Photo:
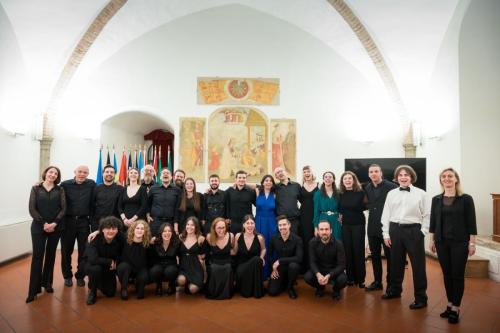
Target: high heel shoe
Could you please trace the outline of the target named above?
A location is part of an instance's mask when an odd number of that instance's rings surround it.
[[[440,317],[443,318],[448,318],[451,311],[451,307],[449,306],[447,306],[445,311],[440,314]]]
[[[457,324],[459,321],[459,311],[455,311],[451,310],[448,317],[448,322],[451,324]]]

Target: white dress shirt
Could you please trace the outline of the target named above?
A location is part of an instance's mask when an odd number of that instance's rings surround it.
[[[421,224],[421,231],[425,237],[429,230],[431,200],[426,193],[426,192],[419,188],[409,185],[410,192],[402,190],[398,187],[388,192],[381,219],[382,225],[382,231],[384,239],[389,239],[389,224],[392,222],[403,224],[412,224],[417,223]]]

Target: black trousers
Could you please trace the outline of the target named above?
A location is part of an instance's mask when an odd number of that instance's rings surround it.
[[[88,286],[90,290],[96,292],[98,288],[105,296],[109,297],[113,297],[116,292],[116,270],[109,270],[109,268],[104,267],[100,265],[95,265],[87,264],[85,268],[86,273],[89,279]]]
[[[291,232],[297,235],[300,235],[300,216],[296,216],[290,217],[286,216],[289,221],[291,225]]]
[[[299,229],[300,233],[303,243],[303,261],[301,265],[301,272],[303,274],[309,270],[309,245],[308,247],[309,242],[314,236],[314,229],[312,221],[307,219],[301,220]]]
[[[30,274],[29,291],[29,295],[34,296],[41,291],[41,287],[51,287],[53,282],[53,274],[57,245],[61,234],[57,231],[50,233],[43,232],[41,233],[31,233],[32,243],[32,250],[33,248]]]
[[[130,264],[126,262],[121,262],[117,267],[117,272],[120,282],[122,290],[128,288],[129,278],[135,278],[136,284],[136,288],[138,297],[143,297],[145,292],[145,287],[148,281],[148,268],[143,268],[137,271]]]
[[[371,258],[374,277],[375,282],[382,283],[382,274],[383,270],[382,265],[382,257],[381,252],[383,247],[386,260],[386,265],[387,271],[386,278],[387,286],[389,287],[391,279],[391,264],[390,266],[391,258],[391,249],[385,245],[383,237],[381,236],[368,236],[368,241],[371,254]]]
[[[151,281],[160,284],[164,281],[168,281],[172,287],[174,284],[179,272],[177,265],[173,264],[171,265],[167,265],[157,264],[150,268],[149,272]]]
[[[427,302],[427,296],[426,292],[427,286],[426,268],[424,242],[424,236],[421,231],[421,224],[402,225],[390,222],[389,232],[391,241],[391,282],[390,291],[397,295],[401,294],[407,254],[410,259],[413,275],[414,293],[415,301],[420,302]]]
[[[84,218],[76,219],[67,215],[65,218],[65,228],[61,234],[61,266],[63,277],[66,279],[73,277],[71,259],[74,248],[75,242],[76,241],[78,245],[78,264],[75,276],[77,279],[84,278],[83,256],[89,233],[89,218]]]
[[[300,264],[293,262],[288,264],[280,264],[278,267],[279,278],[276,279],[270,278],[269,282],[268,291],[269,296],[275,296],[279,295],[282,291],[291,289],[294,285],[300,272]]]
[[[335,277],[330,277],[329,284],[333,285],[333,290],[339,291],[344,288],[346,287],[347,279],[347,275],[344,273],[342,273]],[[322,289],[325,287],[321,285],[318,282],[316,277],[311,270],[308,270],[304,276],[304,281],[308,284],[317,289]],[[319,272],[324,275],[329,273],[327,272]]]
[[[346,270],[348,281],[353,281],[358,284],[364,283],[365,281],[366,270],[365,263],[365,225],[349,225],[345,224],[342,226],[343,242],[346,259]]]
[[[455,306],[460,307],[464,291],[464,278],[466,265],[468,257],[468,242],[455,242],[452,240],[445,240],[443,241],[436,241],[436,248],[439,261],[443,274],[444,281],[448,302],[451,302]]]

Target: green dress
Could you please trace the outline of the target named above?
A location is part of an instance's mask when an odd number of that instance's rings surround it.
[[[324,195],[320,189],[314,193],[313,202],[314,200],[314,215],[313,220],[314,228],[317,228],[319,221],[325,220],[329,222],[332,229],[332,235],[338,240],[342,240],[342,227],[338,220],[338,202],[334,196],[330,197]]]

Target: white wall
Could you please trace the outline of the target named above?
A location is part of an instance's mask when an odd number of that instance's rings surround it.
[[[465,190],[473,196],[475,201],[478,221],[479,234],[490,235],[492,231],[492,202],[490,193],[500,193],[500,174],[499,170],[500,160],[499,148],[500,138],[500,39],[498,34],[500,30],[500,2],[496,0],[473,0],[464,18],[461,31],[459,55],[460,61],[460,91],[461,131],[463,183]]]

